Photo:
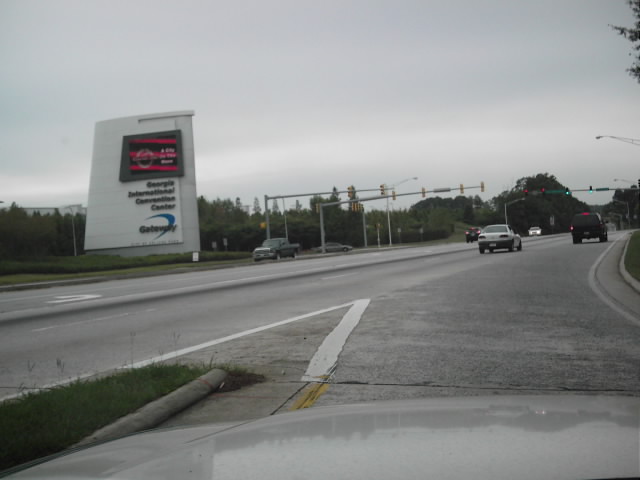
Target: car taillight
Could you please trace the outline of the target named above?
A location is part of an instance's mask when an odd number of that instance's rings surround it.
[[[573,231],[574,228],[572,224],[570,227],[570,231]]]

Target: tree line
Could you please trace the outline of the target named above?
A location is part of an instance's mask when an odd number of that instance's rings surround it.
[[[564,191],[565,187],[552,175],[545,173],[519,179],[511,190],[504,192],[488,201],[483,201],[479,196],[429,197],[419,201],[408,209],[376,209],[369,203],[364,203],[364,212],[351,210],[346,206],[336,205],[324,207],[325,240],[349,244],[355,247],[388,245],[390,236],[392,244],[411,243],[447,238],[454,232],[456,226],[481,226],[505,222],[505,205],[508,222],[519,232],[524,235],[530,226],[540,226],[544,234],[568,232],[571,217],[576,213],[596,210],[620,227],[638,223],[633,217],[638,208],[637,190],[616,190],[610,203],[600,206],[590,206],[572,195],[556,194],[541,194],[540,189],[544,187],[547,191]],[[84,253],[85,216],[78,214],[29,214],[14,203],[9,209],[0,210],[0,259],[33,258],[52,256],[69,256]],[[266,238],[265,217],[257,197],[250,212],[246,210],[239,198],[209,200],[201,195],[197,200],[202,251],[235,251],[240,252],[251,251]],[[332,195],[311,197],[305,207],[299,200],[285,211],[274,201],[269,211],[271,237],[285,237],[307,249],[319,246],[321,241],[320,223],[317,203],[332,203],[344,200],[334,187]]]

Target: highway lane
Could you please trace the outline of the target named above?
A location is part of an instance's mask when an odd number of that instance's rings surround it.
[[[439,289],[443,298],[454,299],[443,318],[456,318],[462,312],[481,310],[484,304],[491,301],[491,289],[483,296],[474,284],[486,269],[501,266],[512,277],[526,279],[543,258],[556,270],[558,263],[553,252],[572,252],[568,236],[526,239],[523,252],[479,255],[475,245],[460,244],[425,248],[405,249],[321,258],[305,261],[269,262],[247,267],[99,283],[34,291],[5,293],[0,296],[3,312],[0,316],[0,384],[3,396],[15,392],[16,387],[40,386],[133,363],[221,337],[363,298],[374,298],[364,317],[368,319],[383,311],[396,320],[407,318],[408,292],[419,300],[421,288]],[[573,274],[580,278],[584,275],[583,269],[593,264],[606,245],[584,244],[580,257],[584,259]],[[100,295],[75,302],[48,303],[71,295]],[[469,282],[474,295],[458,295],[460,288]],[[511,288],[522,289],[522,285],[512,282]],[[413,367],[404,366],[402,371],[414,371]],[[506,310],[518,311],[519,304]],[[442,291],[441,285],[449,285],[448,291]]]
[[[448,245],[438,247],[376,251],[364,254],[317,257],[304,261],[266,262],[246,267],[213,270],[67,286],[58,286],[42,290],[5,292],[0,297],[0,386],[1,396],[13,395],[17,389],[45,386],[135,363],[193,345],[338,304],[353,297],[347,290],[326,294],[326,287],[340,284],[354,275],[347,270],[367,265],[377,265],[397,259],[430,256],[449,251],[471,252],[467,245]],[[306,291],[297,291],[300,284],[308,287]]]
[[[467,272],[446,275],[420,286],[408,288],[374,300],[341,354],[331,386],[317,402],[319,406],[382,399],[451,395],[522,393],[560,393],[640,395],[640,298],[637,292],[628,291],[628,308],[614,308],[593,289],[595,282],[608,286],[615,282],[604,264],[596,264],[601,259],[615,264],[614,258],[602,257],[603,253],[615,245],[586,242],[581,245],[570,245],[564,241],[545,244],[532,244],[520,255],[495,253],[488,264],[476,265]],[[612,242],[621,237],[612,234]],[[392,330],[387,327],[391,322],[396,327]]]

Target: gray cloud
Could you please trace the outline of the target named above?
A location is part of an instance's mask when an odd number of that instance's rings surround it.
[[[637,172],[637,146],[593,138],[600,133],[637,138],[639,86],[624,72],[630,63],[630,46],[607,25],[631,25],[631,11],[623,0],[519,1],[248,1],[67,1],[3,0],[0,4],[0,60],[2,64],[0,99],[0,143],[2,151],[1,199],[26,206],[86,202],[94,126],[96,121],[138,114],[193,109],[199,194],[212,198],[241,198],[247,205],[264,195],[319,191],[354,184],[364,189],[418,175],[415,190],[483,181],[489,186],[485,199],[511,187],[517,178],[548,171],[570,186],[612,183],[612,178],[634,178]]]

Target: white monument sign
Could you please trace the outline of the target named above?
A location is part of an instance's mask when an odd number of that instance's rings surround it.
[[[85,236],[85,249],[87,253],[135,256],[152,254],[193,252],[200,250],[192,118],[194,111],[182,111],[122,118],[97,122],[95,132]]]

